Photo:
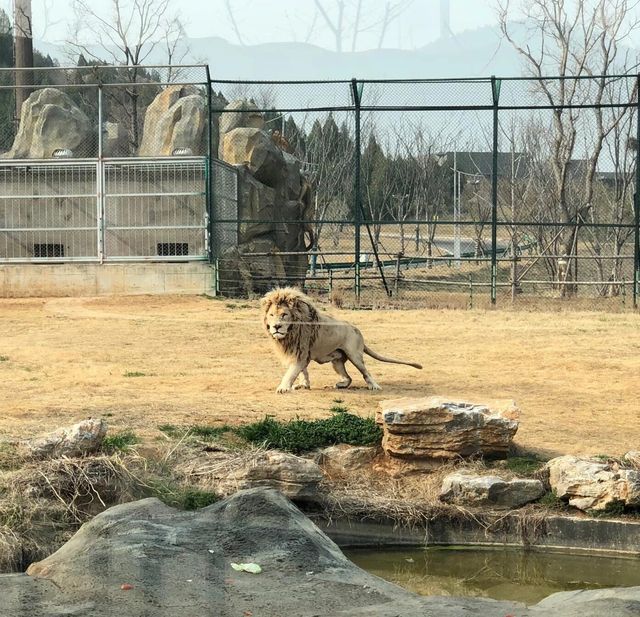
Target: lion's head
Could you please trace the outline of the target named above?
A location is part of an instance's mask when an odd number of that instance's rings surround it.
[[[316,339],[318,327],[318,314],[311,301],[300,289],[289,287],[275,289],[265,295],[261,300],[262,318],[264,327],[268,335],[285,356],[299,358],[307,360],[311,347]]]

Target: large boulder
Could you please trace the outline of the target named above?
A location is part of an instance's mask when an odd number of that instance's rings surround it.
[[[519,478],[508,480],[495,476],[479,475],[466,471],[458,471],[445,477],[441,488],[440,499],[445,502],[465,506],[487,506],[495,508],[516,508],[538,499],[545,494],[545,487],[540,480]]]
[[[282,151],[277,146],[265,131],[255,128],[237,128],[223,135],[223,160],[233,165],[241,165],[246,164],[256,179],[270,187],[277,188],[283,185],[286,175],[286,166]]]
[[[139,156],[169,156],[179,149],[190,151],[194,155],[204,155],[206,146],[207,108],[207,103],[203,93],[193,86],[175,85],[165,88],[146,109],[142,141],[139,150]]]
[[[625,617],[640,614],[640,587],[558,593],[529,608],[520,603],[483,598],[429,597],[417,595],[362,570],[349,561],[334,542],[278,492],[266,488],[243,491],[226,500],[194,512],[180,512],[153,498],[113,507],[86,523],[58,552],[28,568],[28,574],[0,576],[0,594],[3,617],[59,617],[72,615],[86,617],[160,617],[243,616],[349,617],[353,616],[382,617],[418,615],[457,617],[464,615],[536,617]],[[231,564],[254,563],[261,567],[259,575],[235,570]]]
[[[567,500],[570,505],[584,511],[591,510],[601,511],[614,504],[620,504],[633,507],[640,506],[640,470],[621,468],[617,463],[601,462],[568,455],[555,458],[549,461],[546,466],[549,474],[549,483],[552,489],[560,499]]]
[[[490,404],[477,404],[440,397],[406,398],[382,401],[377,418],[383,429],[383,448],[387,455],[418,463],[434,463],[478,455],[490,458],[503,458],[507,456],[514,436],[518,428],[518,410],[513,401],[496,401]]]
[[[94,134],[91,122],[82,110],[75,104],[67,94],[55,88],[41,88],[32,93],[22,106],[20,125],[11,150],[4,157],[15,159],[51,159],[55,150],[69,150],[77,157],[90,155],[97,145],[97,134]]]

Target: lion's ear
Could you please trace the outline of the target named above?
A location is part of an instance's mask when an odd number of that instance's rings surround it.
[[[271,298],[266,297],[262,297],[260,301],[260,305],[263,311],[267,311],[268,310],[272,303],[272,302]]]

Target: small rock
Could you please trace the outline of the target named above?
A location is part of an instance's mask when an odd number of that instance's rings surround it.
[[[63,428],[43,436],[20,442],[19,449],[23,456],[40,459],[67,456],[71,457],[84,455],[97,451],[100,447],[107,432],[107,425],[102,419],[86,419],[70,427]]]
[[[275,451],[268,451],[263,454],[232,471],[220,480],[218,487],[224,494],[231,494],[240,490],[258,487],[270,487],[278,490],[290,499],[312,501],[318,498],[318,486],[323,477],[321,469],[315,462],[283,452]]]
[[[379,447],[375,446],[352,446],[345,444],[340,444],[325,448],[318,453],[315,460],[329,471],[336,473],[344,473],[369,466],[372,461],[381,451]]]
[[[464,471],[459,471],[446,476],[441,489],[440,500],[458,505],[479,506],[490,506],[500,508],[516,508],[540,498],[546,491],[541,481],[534,479],[520,479],[506,480],[496,476],[489,476],[477,475]]]
[[[635,469],[640,469],[640,451],[630,451],[625,454],[623,458],[625,462],[629,463],[629,465]]]

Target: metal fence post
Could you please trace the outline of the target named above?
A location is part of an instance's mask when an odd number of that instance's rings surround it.
[[[495,306],[497,297],[497,216],[498,194],[498,106],[500,91],[501,81],[492,75],[491,80],[493,107],[493,124],[492,167],[492,192],[491,196],[492,204],[491,232],[492,236],[491,257],[491,304]]]
[[[105,260],[105,239],[104,218],[105,210],[104,203],[105,199],[104,194],[104,171],[103,148],[103,117],[104,113],[103,106],[103,88],[102,83],[98,83],[98,147],[98,153],[96,168],[96,192],[97,224],[97,251],[100,264]]]
[[[633,304],[634,308],[638,308],[638,301],[640,294],[640,93],[640,72],[637,76],[636,103],[636,169],[634,200],[634,270],[633,293]]]
[[[205,193],[206,191],[206,204],[205,208],[206,224],[206,243],[208,259],[210,264],[214,265],[214,255],[213,238],[214,240],[213,227],[214,223],[213,208],[214,189],[212,167],[214,158],[212,132],[212,111],[211,78],[209,66],[207,63],[206,68],[206,76],[207,82],[206,86],[207,98],[207,163],[205,168],[206,180]]]
[[[355,168],[354,191],[354,228],[355,234],[354,257],[355,289],[356,303],[360,303],[361,287],[360,256],[361,252],[360,239],[362,202],[361,204],[361,129],[360,106],[360,94],[357,81],[354,77],[351,81],[352,94],[355,110],[355,157],[354,164]]]

